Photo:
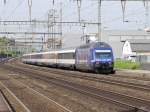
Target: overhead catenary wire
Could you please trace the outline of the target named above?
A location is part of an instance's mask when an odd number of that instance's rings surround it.
[[[138,8],[134,10],[134,12],[127,14],[126,13],[126,18],[129,17],[130,17],[133,16],[131,17],[138,15],[140,15],[138,14],[143,12],[142,10],[138,11],[138,10],[142,8]],[[102,21],[106,24],[104,25],[108,25],[117,21],[118,21],[122,20],[122,16],[120,16],[115,18],[114,18],[108,21]],[[143,14],[144,17],[144,12]],[[125,21],[126,21],[126,20],[125,19]]]
[[[94,3],[94,2],[84,7],[82,7],[80,14],[82,14],[82,12],[83,12],[92,7],[92,6],[97,4],[98,3]],[[66,15],[62,17],[64,18],[73,17],[76,13],[77,15],[77,13],[74,9],[73,11],[65,14]],[[81,18],[80,18],[81,20],[83,19]]]
[[[82,8],[81,12],[85,11],[83,10],[89,10],[86,8]],[[69,16],[73,17],[71,16],[75,14],[73,14],[67,16]],[[55,4],[57,3],[56,1]],[[89,5],[88,7],[90,7]],[[24,0],[22,0],[22,1],[23,1]],[[95,0],[95,1],[96,1],[97,0]],[[92,5],[91,4],[91,6],[92,6]],[[17,10],[17,9],[16,8],[16,10]],[[64,19],[64,16],[63,17]],[[65,18],[66,18],[66,17],[65,16]],[[68,17],[68,18],[69,18],[70,17]],[[119,20],[120,20],[120,19],[119,18]]]
[[[8,0],[6,3],[6,4],[4,4],[4,6],[2,7],[3,9],[1,10],[1,12],[0,12],[0,17],[4,15],[1,15],[1,14],[5,14],[5,12],[8,4],[10,3],[11,0]],[[1,18],[0,19],[1,19]]]
[[[119,19],[118,18],[117,16],[117,19],[115,17],[116,22],[118,20],[120,20],[123,18],[123,21],[126,22],[125,19],[125,15],[123,13],[123,16],[119,17]],[[122,10],[123,8],[123,12],[125,12],[125,8],[126,2],[126,0],[121,0],[124,2],[125,2],[123,5]],[[73,14],[67,16],[72,17],[72,15],[75,15]],[[83,8],[81,11],[83,12]],[[85,9],[87,10],[86,7]],[[128,16],[127,14],[126,17]],[[112,23],[114,22],[113,20]],[[97,0],[95,0],[95,1],[96,1]],[[133,15],[132,14],[132,16],[133,16]],[[96,16],[95,15],[95,17],[96,17]],[[109,22],[110,24],[110,21]],[[107,24],[107,23],[106,22],[106,24]]]
[[[20,1],[17,5],[11,12],[5,19],[6,20],[10,19],[10,17],[14,15],[15,11],[26,1],[24,0],[20,0]]]

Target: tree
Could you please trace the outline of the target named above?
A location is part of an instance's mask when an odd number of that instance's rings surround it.
[[[12,46],[15,46],[15,40],[6,38],[7,37],[1,37],[0,40],[0,56],[3,57],[16,57],[18,53],[19,54],[21,54],[14,49],[11,49]]]

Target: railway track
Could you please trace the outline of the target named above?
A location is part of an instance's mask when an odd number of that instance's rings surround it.
[[[82,79],[93,81],[97,82],[101,82],[103,83],[116,85],[125,87],[134,89],[144,91],[148,91],[149,93],[150,89],[150,85],[141,84],[137,84],[125,81],[120,81],[120,77],[119,80],[114,79],[113,80],[114,76],[100,77],[93,76],[87,73],[80,73],[80,74],[72,72],[65,71],[65,72],[61,70],[57,71],[59,70],[53,69],[54,70],[50,69],[50,70],[44,68],[29,66],[21,64],[17,65],[19,66],[23,66],[21,67],[28,68],[34,70],[43,71],[45,73],[52,73],[62,75],[69,77],[77,78]]]
[[[1,89],[0,92],[0,112],[15,112],[15,110],[14,109],[5,95]]]
[[[52,100],[46,96],[42,94],[28,86],[22,83],[21,82],[14,79],[10,79],[12,80],[3,81],[0,84],[7,89],[7,91],[13,95],[13,97],[15,97],[18,101],[21,104],[22,108],[18,107],[20,108],[16,111],[17,110],[11,111],[14,112],[72,112],[72,111],[64,107],[56,102]]]
[[[137,112],[139,111],[144,112],[148,112],[150,109],[150,101],[147,101],[147,100],[134,97],[123,94],[121,94],[110,91],[103,90],[92,87],[80,85],[80,84],[73,83],[69,81],[61,79],[56,77],[52,77],[44,75],[45,73],[38,72],[38,70],[34,70],[27,68],[16,67],[8,65],[7,64],[6,69],[11,69],[12,71],[19,72],[21,74],[23,74],[32,78],[34,78],[45,81],[46,82],[54,84],[62,87],[67,88],[70,90],[72,90],[83,94],[94,98],[102,100],[102,99],[109,102],[125,108],[129,108],[130,111]]]
[[[47,67],[46,68],[42,66],[38,67],[40,66],[29,65],[28,63],[28,65],[24,64],[21,62],[17,60],[13,60],[11,61],[13,65],[14,63],[16,67],[16,65],[23,66],[29,68],[33,67],[31,68],[37,70],[38,69],[39,71],[39,69],[43,71],[44,70],[46,72],[50,72],[57,73],[58,75],[58,73],[63,75],[63,72],[67,73],[68,71],[70,73],[71,77],[75,77],[77,76],[72,76],[73,75],[80,75],[78,76],[85,78],[83,77],[88,77],[93,79],[93,78],[97,79],[100,77],[96,77],[96,74],[91,73],[87,73],[83,72],[85,73],[82,72],[78,73],[80,72],[76,72],[68,70],[60,70],[59,68],[59,70],[55,68],[52,69]],[[115,74],[116,75],[111,75],[107,76],[108,80],[107,78],[108,81],[110,77],[111,79],[113,78],[117,78],[132,79],[130,80],[134,79],[133,80],[141,81],[150,82],[150,77],[149,79],[147,78],[134,76],[130,77],[125,75]],[[132,76],[132,73],[131,74]],[[101,78],[100,79],[101,81]]]
[[[15,94],[11,91],[10,92],[10,88],[9,90],[1,81],[0,83],[1,93],[6,101],[5,102],[7,103],[7,107],[5,107],[5,110],[1,111],[0,112],[21,112],[19,111],[24,112],[30,112],[30,110],[21,102],[19,98],[17,98]]]

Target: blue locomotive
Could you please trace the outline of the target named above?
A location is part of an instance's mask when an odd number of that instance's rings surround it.
[[[75,56],[76,57],[75,61],[75,65],[76,69],[85,70],[93,71],[97,73],[102,72],[110,73],[114,73],[114,60],[112,48],[107,43],[101,42],[97,42],[95,43],[91,43],[81,46],[76,49]]]
[[[96,42],[92,43],[89,43],[85,45],[83,45],[75,49],[52,51],[47,52],[35,53],[27,54],[23,55],[22,61],[25,63],[33,64],[38,65],[51,66],[59,68],[68,68],[80,70],[89,71],[93,71],[97,73],[103,72],[108,73],[114,73],[114,61],[112,48],[106,43],[102,42]]]

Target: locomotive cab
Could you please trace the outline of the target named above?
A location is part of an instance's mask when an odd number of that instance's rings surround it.
[[[95,72],[99,73],[100,72],[108,72],[106,73],[110,72],[113,73],[114,62],[113,61],[113,56],[112,49],[97,49],[93,51],[94,64],[94,68]]]
[[[80,70],[93,71],[97,73],[105,72],[106,73],[112,73],[114,72],[113,67],[114,69],[114,65],[113,52],[111,46],[104,42],[94,42],[92,43],[91,43],[84,45],[81,46],[76,49],[75,57],[76,57],[75,67]]]

